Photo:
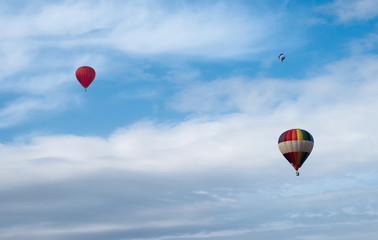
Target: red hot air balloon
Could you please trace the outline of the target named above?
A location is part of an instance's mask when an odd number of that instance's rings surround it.
[[[85,92],[87,87],[92,83],[94,79],[96,74],[94,69],[88,66],[82,66],[76,70],[76,75],[77,79],[80,83],[85,89]]]
[[[314,142],[312,135],[308,132],[304,130],[300,129],[290,129],[281,134],[278,141],[278,145],[281,152],[284,156],[294,168],[296,171],[297,176],[299,176],[298,170],[306,160],[310,154],[313,148]]]

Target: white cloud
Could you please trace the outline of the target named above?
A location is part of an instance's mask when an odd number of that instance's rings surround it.
[[[255,17],[249,17],[240,9],[235,9],[223,3],[196,9],[184,8],[184,10],[169,12],[156,6],[144,8],[143,15],[135,18],[140,20],[134,23],[130,26],[128,21],[124,21],[118,25],[112,32],[110,42],[122,50],[133,53],[150,54],[155,54],[164,53],[220,57],[244,54],[267,49],[269,46],[262,44],[262,40],[268,37],[266,29],[274,25],[276,20],[274,16],[261,18],[261,16]],[[274,32],[269,31],[269,34],[274,34]]]
[[[120,51],[127,55],[157,58],[162,62],[170,60],[161,60],[161,56],[189,57],[194,56],[204,58],[230,58],[243,56],[253,53],[260,53],[268,49],[282,38],[280,33],[284,30],[279,20],[282,16],[274,12],[260,12],[258,8],[246,10],[241,4],[220,1],[211,3],[198,2],[194,4],[183,2],[168,5],[164,2],[146,1],[121,1],[117,2],[99,1],[95,4],[91,1],[60,1],[56,2],[31,3],[12,9],[6,2],[0,13],[0,28],[2,32],[0,39],[0,80],[3,91],[14,94],[31,94],[40,99],[51,99],[50,92],[59,88],[61,92],[65,92],[69,82],[75,81],[74,72],[79,65],[90,65],[100,72],[112,71],[106,68],[112,64],[110,59],[105,59],[109,51]],[[3,120],[2,128],[21,123],[29,118],[31,113],[40,113],[60,110],[67,105],[66,98],[62,97],[44,106],[42,102],[32,99],[33,107],[27,102],[22,104],[27,110],[10,125],[8,120]],[[17,96],[10,100],[7,109],[0,110],[5,119],[12,119],[15,115],[9,113],[20,104]],[[155,92],[143,92],[137,96],[148,97],[154,96]],[[129,71],[136,73],[142,71],[133,65]],[[168,77],[181,78],[174,70]]]
[[[269,37],[279,37],[280,29],[279,16],[275,13],[263,15],[255,9],[251,9],[258,14],[250,15],[241,5],[225,3],[220,1],[211,5],[203,3],[188,5],[184,2],[170,6],[158,2],[148,1],[133,1],[113,3],[100,1],[95,4],[86,1],[74,2],[69,1],[57,4],[52,4],[35,9],[35,7],[25,10],[22,15],[11,16],[3,14],[0,28],[5,29],[0,39],[6,40],[25,39],[32,40],[34,44],[39,42],[49,46],[89,46],[94,47],[98,46],[111,47],[130,53],[139,54],[158,54],[165,53],[217,57],[221,57],[252,53],[268,49],[269,45],[265,40]]]
[[[378,59],[376,55],[356,56],[338,61],[323,67],[312,70],[305,79],[270,79],[262,78],[252,79],[242,78],[218,79],[214,81],[206,82],[197,82],[192,84],[176,94],[170,103],[175,110],[185,112],[209,112],[214,113],[233,111],[235,110],[252,114],[271,114],[275,112],[287,110],[293,106],[297,109],[306,113],[315,112],[325,107],[336,106],[340,107],[344,105],[360,107],[361,101],[375,101],[373,88],[376,84],[375,77],[378,73],[376,66]]]
[[[44,224],[29,226],[16,227],[5,233],[0,233],[0,236],[5,239],[10,239],[14,238],[27,237],[33,239],[41,238],[44,239],[49,238],[53,238],[65,236],[69,236],[75,234],[79,235],[82,234],[99,234],[104,232],[121,231],[129,231],[149,228],[162,229],[166,228],[168,225],[169,227],[188,226],[189,225],[196,226],[204,223],[202,222],[190,222],[183,220],[177,219],[173,221],[146,222],[138,224],[132,224],[128,223],[120,224],[111,224],[107,223],[87,225],[73,226],[68,226],[52,227]]]
[[[209,168],[221,168],[228,165],[239,166],[254,166],[258,169],[268,166],[277,154],[268,154],[270,161],[251,161],[247,159],[257,159],[259,155],[265,155],[274,144],[266,144],[260,145],[258,139],[267,134],[263,129],[255,133],[244,129],[257,123],[246,116],[233,116],[214,121],[200,120],[192,120],[176,125],[155,125],[148,123],[142,123],[114,133],[107,139],[72,136],[55,136],[34,138],[31,145],[13,145],[9,147],[3,144],[2,151],[2,159],[3,167],[8,170],[2,177],[7,179],[7,187],[12,182],[19,183],[20,179],[16,179],[12,177],[15,172],[20,173],[33,179],[65,178],[83,172],[91,172],[106,168],[140,172],[181,172],[185,171],[194,172],[205,170]],[[251,147],[255,144],[259,145],[259,151],[251,151]],[[270,129],[268,136],[276,137]],[[250,134],[255,135],[256,139],[249,139]],[[52,173],[50,169],[55,166],[57,170]],[[49,163],[48,159],[55,160]]]
[[[296,236],[308,236],[309,232],[316,232],[320,227],[327,232],[334,227],[359,226],[362,218],[365,226],[371,226],[377,223],[369,218],[377,213],[376,194],[377,173],[373,171],[369,173],[365,170],[376,166],[375,156],[367,161],[367,165],[359,174],[355,172],[363,163],[357,161],[365,156],[346,143],[342,149],[330,150],[338,153],[343,152],[356,157],[354,162],[344,161],[344,157],[330,154],[320,146],[321,139],[315,137],[317,154],[310,157],[300,177],[296,177],[293,170],[280,154],[276,142],[280,129],[278,120],[268,124],[266,118],[260,121],[246,115],[236,114],[211,119],[192,119],[177,125],[146,123],[141,123],[117,131],[108,138],[72,136],[72,135],[35,137],[28,143],[0,144],[1,164],[0,187],[0,212],[5,214],[6,222],[0,222],[0,235],[5,239],[21,238],[28,235],[30,239],[107,239],[111,236],[121,239],[186,239],[241,239],[257,235],[262,239],[277,239],[278,235],[285,233],[285,239],[291,239],[292,229],[300,226],[306,231],[295,231]],[[345,169],[339,172],[325,169],[330,161]],[[361,210],[354,220],[345,220],[345,215],[357,209]],[[316,217],[319,212],[327,217],[328,224],[322,217]],[[336,142],[340,136],[329,136]],[[32,223],[27,220],[33,215]]]
[[[347,44],[347,45],[352,53],[354,54],[352,55],[368,54],[374,51],[378,46],[378,34],[373,33],[369,33],[365,38],[359,39],[354,40]]]
[[[32,98],[21,98],[14,101],[4,107],[0,112],[0,128],[4,128],[16,125],[26,120],[33,112],[38,111],[48,111],[54,109],[60,105],[55,99],[36,98],[30,97]]]
[[[36,76],[34,75],[25,75],[21,77],[18,81],[3,81],[2,86],[1,92],[8,92],[23,93],[30,94],[36,96],[44,95],[48,96],[48,92],[55,92],[59,89],[60,91],[64,89],[68,83],[73,82],[74,78],[71,74],[63,73],[65,72],[59,73],[52,73],[48,71]]]
[[[149,238],[139,238],[134,240],[160,240],[179,239],[206,239],[213,238],[234,237],[240,235],[244,235],[247,233],[252,232],[249,230],[226,230],[222,231],[204,232],[190,234],[180,235],[174,235]]]
[[[281,168],[290,169],[290,167],[280,155],[276,143],[279,136],[285,130],[298,127],[306,129],[312,133],[315,139],[315,147],[309,160],[305,163],[307,174],[314,175],[335,171],[346,171],[354,168],[377,164],[377,141],[372,133],[377,127],[378,112],[372,111],[378,104],[375,91],[378,59],[374,56],[342,60],[322,70],[323,74],[303,80],[284,80],[274,79],[259,81],[248,81],[244,79],[232,79],[195,85],[177,96],[175,107],[180,110],[209,113],[231,109],[240,113],[217,115],[212,117],[194,118],[175,124],[156,124],[152,122],[141,122],[124,129],[117,130],[108,138],[98,138],[74,136],[50,136],[34,138],[31,145],[15,145],[10,149],[4,144],[3,166],[18,172],[18,166],[24,166],[25,175],[40,177],[63,177],[81,172],[94,171],[104,168],[113,168],[139,172],[162,172],[205,171],[209,169],[233,168],[238,169],[249,168],[252,176],[260,176],[264,168],[274,172]],[[26,101],[14,106],[10,106],[1,113],[5,116],[14,116],[15,121],[28,111],[35,108],[33,101]],[[36,159],[63,159],[60,163],[52,162],[60,166],[58,173],[50,174],[51,164],[35,164]],[[12,170],[1,176],[5,178],[12,176]],[[6,118],[5,124],[9,123],[11,118]],[[277,159],[283,164],[277,166]],[[2,182],[11,182],[9,178]]]
[[[378,16],[378,2],[375,0],[335,0],[333,3],[325,5],[321,8],[331,13],[337,17],[340,22],[349,22],[355,20],[368,20],[373,19]]]
[[[273,145],[279,133],[291,128],[304,128],[311,132],[315,139],[315,146],[312,154],[302,170],[310,174],[318,175],[320,173],[342,172],[348,169],[368,167],[369,164],[377,165],[376,158],[378,154],[375,147],[378,143],[374,133],[378,130],[376,124],[378,114],[375,110],[378,105],[376,94],[377,84],[376,77],[378,73],[376,67],[378,60],[376,56],[355,57],[350,59],[345,59],[321,69],[316,69],[313,74],[306,79],[298,80],[261,79],[260,81],[236,78],[196,84],[183,90],[170,102],[176,110],[207,114],[215,114],[231,112],[242,112],[247,114],[248,118],[243,121],[236,120],[231,123],[240,127],[240,133],[246,128],[246,135],[235,137],[249,142],[251,150],[259,152],[256,157],[263,153],[259,151],[264,144],[260,142],[255,142],[247,139],[271,139]],[[271,164],[268,168],[273,168],[275,157],[273,155],[265,158],[264,163]],[[275,147],[268,145],[267,141],[264,148],[265,152],[275,151]],[[247,159],[255,159],[253,155],[245,157]],[[240,142],[234,141],[235,146],[240,146]],[[239,131],[235,126],[232,131]],[[240,147],[237,152],[241,152]]]

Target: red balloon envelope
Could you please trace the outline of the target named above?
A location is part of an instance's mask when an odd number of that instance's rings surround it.
[[[96,74],[94,69],[88,66],[82,66],[76,70],[76,76],[81,85],[85,88],[85,92],[86,90],[86,88],[92,83],[94,79]]]

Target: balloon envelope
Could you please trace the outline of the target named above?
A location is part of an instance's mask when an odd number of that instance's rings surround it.
[[[94,79],[96,74],[94,69],[88,66],[81,66],[83,67],[79,67],[76,71],[76,75],[77,79],[80,83],[85,89],[92,83]]]
[[[305,130],[299,129],[290,129],[281,134],[278,141],[278,145],[281,152],[284,156],[294,168],[296,170],[298,170],[306,160],[310,154],[313,148],[314,140],[311,134]]]
[[[285,56],[282,52],[281,54],[279,54],[278,58],[282,63],[285,58]]]

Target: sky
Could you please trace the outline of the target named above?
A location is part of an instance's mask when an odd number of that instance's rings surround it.
[[[267,0],[244,1],[200,0],[153,0],[123,1],[90,0],[45,1],[0,0],[0,238],[6,240],[234,240],[262,239],[267,240],[331,240],[378,239],[378,205],[378,0],[295,1]],[[277,141],[281,133],[292,128],[306,129],[314,138],[314,149],[296,177],[294,170],[278,150]],[[75,72],[79,66],[92,66],[97,76],[86,92],[76,79]],[[282,52],[287,56],[282,64],[277,57]]]

